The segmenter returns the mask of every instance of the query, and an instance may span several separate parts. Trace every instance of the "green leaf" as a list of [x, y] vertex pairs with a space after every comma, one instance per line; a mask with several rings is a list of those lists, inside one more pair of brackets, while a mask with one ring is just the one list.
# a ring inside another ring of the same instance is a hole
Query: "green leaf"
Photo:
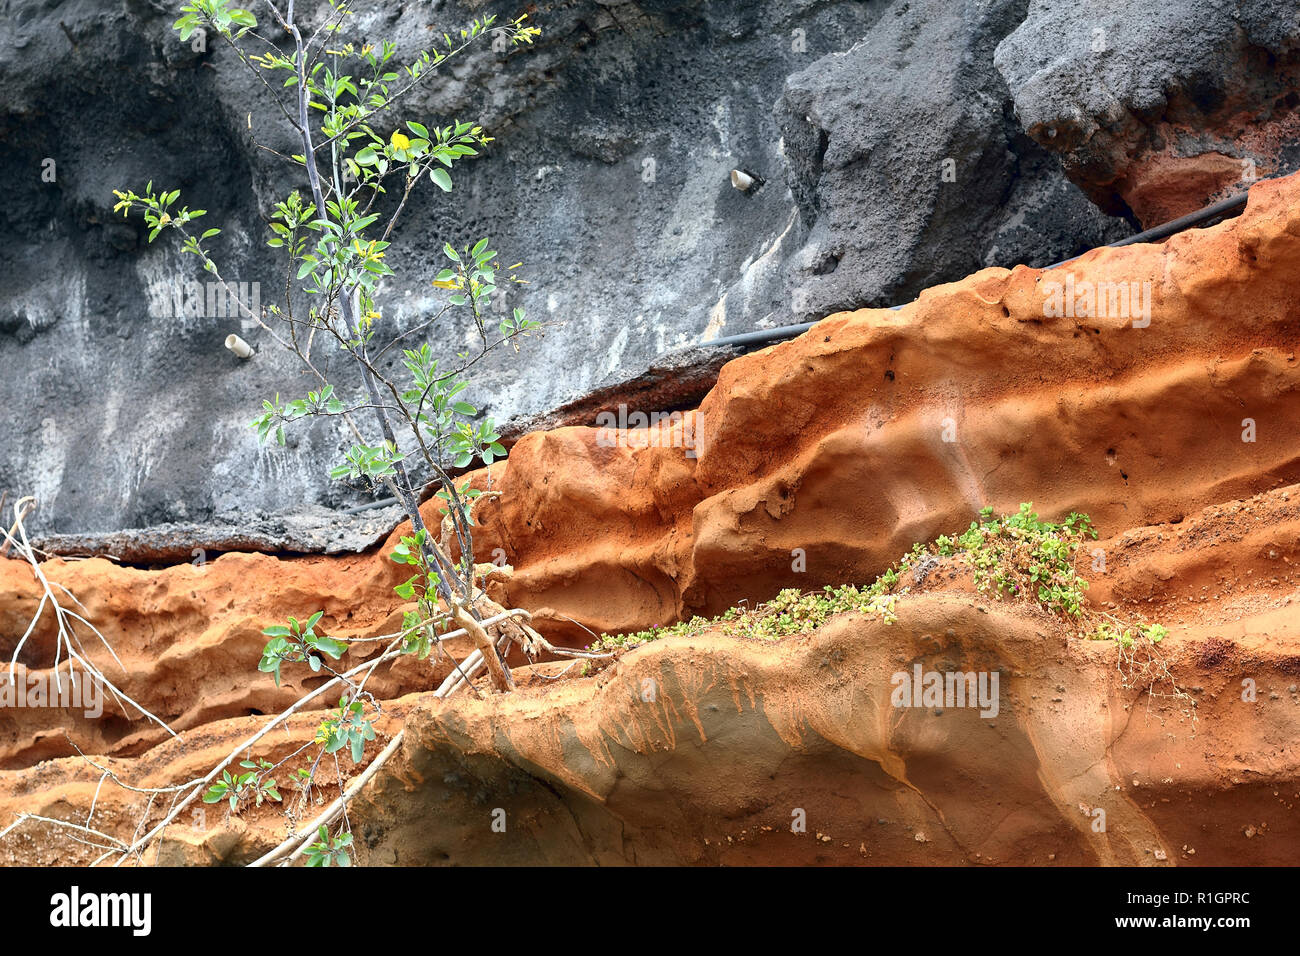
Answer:
[[198, 16], [192, 13], [177, 19], [173, 25], [173, 29], [178, 30], [183, 41], [188, 40], [194, 29], [198, 21]]
[[338, 660], [347, 649], [347, 642], [324, 636], [318, 636], [307, 641], [308, 645]]
[[451, 179], [444, 169], [434, 168], [429, 171], [430, 179], [445, 192], [450, 192], [452, 189]]

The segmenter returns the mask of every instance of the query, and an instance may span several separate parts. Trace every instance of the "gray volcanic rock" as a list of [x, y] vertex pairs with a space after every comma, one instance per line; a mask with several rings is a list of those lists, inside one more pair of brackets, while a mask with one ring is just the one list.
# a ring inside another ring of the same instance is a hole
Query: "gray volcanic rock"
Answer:
[[1024, 16], [1024, 0], [961, 4], [938, 0], [894, 4], [862, 41], [843, 54], [830, 55], [789, 79], [777, 112], [784, 139], [791, 189], [810, 232], [790, 264], [790, 290], [794, 315], [805, 322], [843, 309], [894, 304], [914, 297], [921, 289], [991, 265], [1047, 264], [1131, 234], [1129, 225], [1102, 215], [1063, 175], [1058, 164], [1026, 138], [1010, 114], [1008, 91], [991, 58], [998, 43]]
[[1300, 163], [1300, 94], [1300, 8], [1291, 0], [1213, 0], [1173, 3], [1162, 0], [1031, 0], [1026, 18], [998, 46], [994, 59], [1014, 98], [1016, 114], [1031, 137], [1058, 156], [1067, 172], [1097, 203], [1115, 213], [1131, 209], [1145, 226], [1156, 225], [1246, 187], [1254, 177], [1294, 171]]

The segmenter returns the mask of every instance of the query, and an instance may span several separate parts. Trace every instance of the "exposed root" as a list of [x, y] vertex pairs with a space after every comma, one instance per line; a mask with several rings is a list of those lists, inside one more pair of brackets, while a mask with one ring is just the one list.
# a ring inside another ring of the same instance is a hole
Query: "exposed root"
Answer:
[[489, 673], [494, 689], [498, 692], [507, 692], [515, 690], [515, 685], [508, 668], [504, 664], [486, 630], [463, 605], [453, 605], [451, 612], [452, 620], [468, 634], [477, 646], [478, 651], [486, 662]]
[[8, 678], [12, 683], [20, 653], [39, 623], [47, 605], [52, 609], [57, 629], [55, 658], [52, 669], [57, 689], [62, 693], [62, 683], [59, 668], [66, 658], [70, 686], [76, 688], [72, 663], [78, 663], [88, 676], [104, 686], [126, 713], [127, 703], [175, 737], [181, 736], [164, 721], [146, 709], [111, 682], [86, 656], [74, 623], [79, 622], [94, 634], [121, 668], [121, 661], [105, 637], [87, 618], [63, 606], [55, 591], [56, 587], [83, 611], [87, 610], [64, 585], [49, 580], [42, 570], [34, 548], [30, 545], [23, 519], [37, 505], [34, 497], [28, 496], [18, 500], [13, 507], [14, 523], [8, 531], [0, 529], [4, 537], [4, 555], [12, 545], [19, 556], [28, 562], [35, 580], [42, 588], [42, 595], [33, 619], [15, 647], [8, 669]]
[[1137, 688], [1145, 690], [1149, 698], [1164, 697], [1182, 702], [1192, 720], [1196, 720], [1196, 699], [1178, 685], [1167, 661], [1156, 645], [1147, 640], [1138, 640], [1127, 645], [1121, 641], [1116, 642], [1118, 651], [1117, 666], [1123, 685], [1127, 689]]

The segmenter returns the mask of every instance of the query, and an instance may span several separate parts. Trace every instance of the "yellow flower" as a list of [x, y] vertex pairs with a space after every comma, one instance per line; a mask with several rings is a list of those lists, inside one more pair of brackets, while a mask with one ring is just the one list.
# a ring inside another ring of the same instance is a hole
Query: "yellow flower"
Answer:
[[437, 280], [433, 280], [432, 285], [439, 288], [448, 289], [456, 289], [460, 287], [458, 278], [451, 280], [445, 280], [441, 281]]
[[397, 149], [402, 150], [409, 149], [411, 144], [410, 139], [400, 132], [394, 131], [391, 137], [391, 145]]

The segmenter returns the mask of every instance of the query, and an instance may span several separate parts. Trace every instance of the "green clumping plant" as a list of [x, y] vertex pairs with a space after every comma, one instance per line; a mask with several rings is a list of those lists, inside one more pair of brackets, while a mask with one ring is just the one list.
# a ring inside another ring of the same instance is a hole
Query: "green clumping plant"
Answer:
[[1143, 638], [1153, 645], [1159, 644], [1168, 634], [1167, 628], [1159, 624], [1133, 625], [1125, 625], [1112, 619], [1101, 621], [1086, 635], [1089, 639], [1103, 641], [1112, 640], [1124, 648], [1132, 648], [1137, 640]]
[[[594, 651], [599, 650], [628, 649], [665, 637], [686, 637], [698, 635], [714, 625], [718, 619], [712, 619], [696, 616], [686, 621], [661, 627], [614, 635], [602, 633], [598, 639], [590, 645], [589, 649]], [[733, 614], [734, 609], [725, 613]]]
[[1086, 515], [1072, 513], [1059, 524], [1042, 520], [1033, 510], [1032, 503], [1022, 503], [1017, 513], [995, 518], [991, 507], [982, 508], [979, 519], [945, 548], [936, 548], [934, 553], [962, 556], [973, 568], [976, 587], [982, 593], [1015, 598], [1033, 597], [1047, 610], [1077, 619], [1081, 615], [1088, 582], [1078, 575], [1074, 562], [1075, 553], [1086, 539], [1096, 539], [1097, 533]]
[[1165, 626], [1158, 624], [1151, 624], [1143, 629], [1144, 636], [1153, 644], [1157, 644], [1168, 635], [1168, 631]]
[[1088, 516], [1073, 512], [1059, 523], [1042, 520], [1030, 503], [1022, 503], [1017, 512], [996, 518], [992, 507], [985, 507], [965, 531], [955, 536], [941, 535], [927, 547], [918, 543], [865, 588], [847, 585], [806, 593], [790, 588], [752, 610], [733, 608], [710, 620], [698, 616], [686, 622], [624, 635], [602, 634], [590, 647], [597, 650], [626, 650], [666, 637], [696, 635], [708, 630], [722, 635], [774, 639], [814, 631], [835, 615], [853, 611], [879, 616], [886, 624], [896, 621], [895, 603], [915, 587], [924, 586], [927, 576], [939, 566], [969, 569], [978, 592], [993, 599], [1028, 603], [1070, 625], [1077, 636], [1115, 642], [1119, 668], [1125, 687], [1142, 687], [1152, 696], [1172, 697], [1194, 709], [1195, 700], [1179, 687], [1158, 647], [1170, 632], [1159, 623], [1125, 623], [1111, 615], [1085, 607], [1088, 582], [1079, 575], [1074, 564], [1080, 546], [1098, 535]]
[[[992, 507], [985, 507], [965, 531], [955, 536], [941, 535], [927, 547], [918, 543], [867, 586], [843, 585], [805, 593], [793, 588], [780, 591], [773, 599], [750, 610], [735, 607], [714, 618], [694, 617], [686, 622], [620, 635], [603, 634], [589, 646], [593, 650], [624, 651], [667, 637], [694, 636], [708, 631], [722, 635], [772, 640], [816, 630], [837, 614], [856, 612], [877, 616], [887, 624], [896, 622], [895, 603], [915, 587], [924, 586], [927, 576], [939, 566], [968, 569], [979, 592], [989, 598], [1030, 604], [1070, 625], [1077, 636], [1115, 642], [1123, 686], [1144, 688], [1151, 696], [1173, 697], [1189, 707], [1194, 721], [1194, 699], [1179, 687], [1158, 647], [1170, 632], [1158, 623], [1125, 623], [1108, 614], [1085, 607], [1087, 583], [1076, 571], [1075, 558], [1083, 543], [1098, 536], [1088, 516], [1074, 512], [1058, 523], [1042, 520], [1030, 503], [1022, 503], [1017, 512], [996, 518]], [[583, 664], [582, 675], [592, 672], [589, 664]]]

